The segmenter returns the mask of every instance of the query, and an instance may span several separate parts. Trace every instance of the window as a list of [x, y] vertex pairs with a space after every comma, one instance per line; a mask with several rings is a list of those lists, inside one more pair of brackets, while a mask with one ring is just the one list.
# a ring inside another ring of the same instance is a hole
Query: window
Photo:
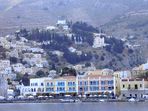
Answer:
[[123, 88], [125, 88], [125, 85], [123, 83]]
[[74, 92], [76, 90], [74, 86], [73, 89]]
[[61, 91], [61, 92], [65, 91], [65, 88], [64, 87], [61, 87], [57, 88], [57, 91]]
[[83, 88], [81, 87], [78, 89], [81, 91], [83, 91]]
[[135, 89], [138, 89], [138, 85], [136, 83], [135, 85]]
[[41, 82], [41, 86], [44, 86], [43, 82], [42, 84]]
[[84, 87], [84, 91], [88, 91], [88, 87]]
[[44, 88], [42, 88], [42, 92], [44, 92]]
[[99, 85], [99, 81], [97, 81], [97, 85]]
[[58, 84], [56, 85], [61, 86], [65, 86], [65, 82], [58, 82]]
[[142, 88], [142, 84], [140, 84], [140, 88]]
[[107, 84], [112, 85], [113, 84], [113, 80], [111, 80], [107, 82], [109, 83]]
[[124, 97], [125, 97], [125, 94], [121, 95]]
[[128, 89], [131, 89], [131, 85], [128, 85]]
[[90, 91], [94, 90], [92, 89], [94, 88], [90, 87]]
[[68, 86], [74, 86], [75, 84], [75, 82], [68, 82]]
[[65, 90], [64, 86], [61, 91], [65, 91]]
[[105, 87], [101, 87], [101, 90], [105, 90]]
[[35, 86], [38, 86], [38, 83], [35, 83]]
[[88, 85], [87, 81], [85, 81], [84, 84], [87, 85]]
[[99, 85], [99, 81], [97, 81], [93, 80], [95, 81], [90, 81], [90, 85]]
[[38, 92], [41, 92], [41, 88], [38, 88]]
[[72, 86], [72, 82], [68, 82], [68, 86]]
[[69, 91], [72, 91], [72, 88], [70, 86]]
[[96, 85], [96, 81], [93, 81], [93, 85]]
[[73, 88], [71, 87], [69, 87], [69, 91], [73, 91]]
[[112, 90], [112, 87], [108, 87], [108, 90]]
[[50, 88], [46, 88], [47, 93], [49, 90], [50, 92]]
[[93, 85], [93, 81], [90, 81], [90, 85]]
[[101, 81], [101, 85], [105, 85], [105, 81]]
[[99, 87], [95, 87], [95, 91], [98, 91], [99, 89]]
[[143, 98], [143, 94], [141, 94], [141, 98]]
[[47, 83], [47, 86], [49, 86], [49, 83]]
[[82, 81], [80, 81], [79, 84], [82, 85]]

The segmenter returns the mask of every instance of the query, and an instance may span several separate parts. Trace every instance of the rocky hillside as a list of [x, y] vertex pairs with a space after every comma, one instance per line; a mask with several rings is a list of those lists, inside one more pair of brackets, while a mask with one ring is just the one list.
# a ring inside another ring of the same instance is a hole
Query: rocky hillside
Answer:
[[97, 26], [108, 22], [114, 18], [127, 12], [132, 11], [146, 9], [148, 8], [148, 1], [146, 0], [0, 0], [0, 27], [1, 25], [0, 31], [4, 33], [4, 32], [18, 29], [21, 27], [28, 27], [26, 28], [35, 27], [41, 27], [46, 26], [50, 24], [55, 24], [55, 23], [59, 17], [63, 16], [68, 19], [70, 20], [77, 21], [84, 21]]
[[[68, 34], [57, 30], [55, 31], [44, 30], [38, 29], [34, 29], [30, 31], [29, 32], [24, 29], [19, 32], [21, 32], [19, 35], [23, 36], [28, 39], [31, 40], [38, 42], [41, 46], [47, 52], [50, 65], [54, 66], [55, 67], [62, 67], [70, 65], [85, 64], [89, 64], [93, 63], [97, 68], [110, 68], [115, 70], [128, 69], [129, 69], [143, 63], [144, 61], [143, 55], [141, 55], [139, 50], [136, 48], [131, 48], [126, 45], [126, 42], [121, 40], [114, 37], [111, 37], [103, 34], [100, 38], [104, 38], [105, 42], [106, 45], [101, 47], [95, 48], [93, 48], [94, 42], [94, 33], [101, 33], [98, 29], [91, 26], [85, 23], [81, 22], [77, 22], [70, 25], [71, 29], [69, 30], [71, 30]], [[72, 33], [72, 36], [68, 36], [69, 34], [71, 35]]]
[[145, 58], [148, 58], [148, 54], [147, 50], [148, 46], [148, 10], [142, 10], [140, 11], [136, 11], [124, 14], [124, 15], [119, 17], [104, 25], [102, 27], [106, 32], [107, 33], [110, 35], [116, 36], [118, 38], [123, 38], [128, 40], [131, 44], [140, 46], [140, 49], [143, 55], [145, 55]]

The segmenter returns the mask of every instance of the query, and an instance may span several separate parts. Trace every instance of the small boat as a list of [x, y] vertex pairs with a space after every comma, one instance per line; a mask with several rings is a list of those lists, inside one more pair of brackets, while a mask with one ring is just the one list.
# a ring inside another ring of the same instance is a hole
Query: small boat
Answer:
[[75, 102], [75, 100], [67, 98], [65, 99], [60, 99], [60, 101], [64, 103], [68, 103]]
[[135, 102], [137, 101], [133, 98], [131, 98], [127, 101], [131, 102]]
[[65, 95], [65, 97], [73, 97], [70, 95]]
[[105, 100], [104, 99], [100, 99], [99, 102], [105, 102]]
[[6, 97], [0, 96], [0, 100], [4, 100], [5, 98]]
[[13, 100], [15, 98], [12, 96], [8, 96], [7, 100]]
[[54, 98], [54, 97], [50, 95], [51, 96], [47, 96], [50, 98]]
[[40, 99], [44, 98], [44, 96], [38, 96], [39, 100]]
[[79, 99], [75, 99], [74, 102], [79, 103], [83, 102]]
[[83, 97], [81, 96], [83, 95], [78, 95], [79, 98]]
[[93, 97], [98, 97], [98, 95], [93, 95]]
[[29, 96], [26, 98], [30, 99], [34, 99], [34, 96]]
[[16, 98], [20, 99], [24, 99], [25, 97], [21, 95]]
[[83, 98], [86, 98], [86, 95], [82, 95]]

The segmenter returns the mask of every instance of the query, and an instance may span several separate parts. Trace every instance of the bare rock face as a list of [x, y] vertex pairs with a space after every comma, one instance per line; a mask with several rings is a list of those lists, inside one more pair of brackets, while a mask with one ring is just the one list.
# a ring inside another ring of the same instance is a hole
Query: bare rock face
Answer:
[[0, 26], [3, 26], [3, 29], [7, 29], [7, 30], [11, 29], [15, 27], [16, 28], [19, 26], [23, 26], [28, 27], [32, 26], [35, 27], [55, 23], [60, 16], [63, 16], [69, 20], [78, 21], [82, 20], [94, 25], [101, 25], [108, 22], [114, 18], [115, 17], [131, 10], [143, 9], [147, 8], [146, 6], [148, 5], [148, 1], [144, 0], [93, 0], [0, 0], [0, 15], [1, 13], [0, 20]]

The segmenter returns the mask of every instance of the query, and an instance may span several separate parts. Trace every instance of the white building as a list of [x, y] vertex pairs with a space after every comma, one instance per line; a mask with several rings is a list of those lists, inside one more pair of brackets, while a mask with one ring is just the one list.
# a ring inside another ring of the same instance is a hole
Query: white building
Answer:
[[0, 60], [0, 73], [7, 74], [11, 74], [12, 72], [12, 70], [10, 64], [10, 60]]
[[23, 71], [25, 68], [23, 65], [24, 64], [18, 63], [17, 64], [13, 64], [12, 67], [14, 71], [15, 72], [19, 73]]
[[62, 57], [64, 53], [60, 51], [56, 50], [54, 51], [51, 52], [51, 53], [56, 55], [60, 57]]
[[2, 37], [0, 37], [0, 46], [4, 47], [6, 49], [10, 49], [10, 43], [6, 38]]
[[95, 32], [94, 37], [94, 39], [93, 48], [97, 48], [106, 46], [105, 42], [105, 38], [102, 36], [106, 36], [105, 35], [101, 33], [102, 34], [96, 34]]
[[29, 52], [36, 53], [44, 53], [44, 50], [40, 48], [30, 48], [26, 50]]
[[58, 20], [57, 23], [57, 25], [66, 25], [67, 23], [67, 21], [65, 20]]
[[69, 49], [68, 47], [69, 51], [73, 53], [77, 51], [78, 50], [73, 47], [69, 47]]
[[7, 55], [10, 57], [14, 57], [18, 58], [19, 56], [18, 50], [14, 49], [14, 50], [9, 51], [11, 52], [7, 52]]
[[115, 74], [112, 74], [122, 79], [131, 78], [132, 74], [131, 75], [131, 71], [127, 70], [123, 71], [117, 71], [113, 73]]
[[45, 30], [56, 30], [58, 28], [54, 26], [49, 26], [45, 28], [47, 29]]
[[44, 85], [45, 82], [43, 81], [50, 80], [52, 79], [48, 77], [49, 78], [42, 78], [30, 79], [30, 86], [21, 86], [20, 89], [20, 95], [26, 96], [27, 95], [33, 95], [34, 96], [38, 94], [36, 93], [41, 93], [39, 94], [44, 93], [45, 93], [46, 89], [45, 91], [45, 83]]
[[0, 70], [1, 73], [6, 74], [12, 74], [12, 68], [10, 67], [5, 67], [1, 72]]
[[14, 90], [10, 89], [7, 89], [7, 96], [14, 96]]
[[148, 70], [148, 62], [142, 65], [143, 66], [143, 70]]

